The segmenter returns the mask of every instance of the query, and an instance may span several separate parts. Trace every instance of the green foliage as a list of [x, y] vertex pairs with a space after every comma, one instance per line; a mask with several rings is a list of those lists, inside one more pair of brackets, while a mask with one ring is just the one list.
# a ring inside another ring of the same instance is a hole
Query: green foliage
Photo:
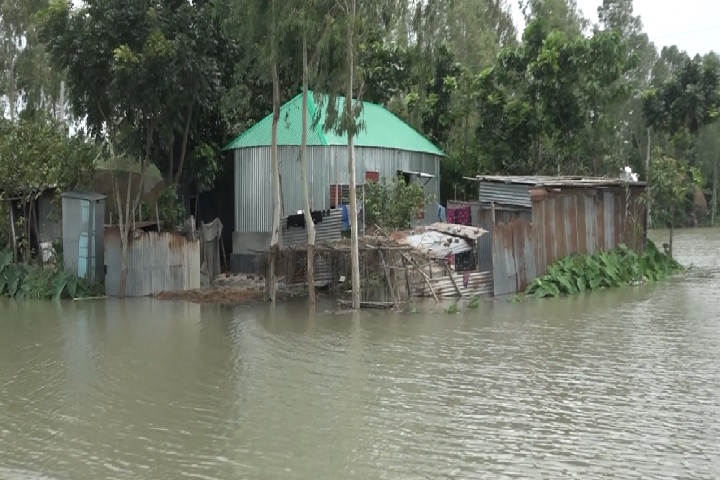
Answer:
[[685, 132], [695, 135], [704, 126], [716, 121], [720, 115], [720, 72], [716, 56], [712, 55], [706, 58], [697, 56], [691, 60], [687, 58], [668, 80], [660, 86], [647, 91], [644, 98], [643, 113], [649, 125], [659, 130], [674, 135], [681, 132]]
[[176, 227], [181, 226], [187, 217], [187, 213], [184, 205], [178, 199], [175, 186], [170, 186], [158, 197], [158, 213], [160, 221], [165, 229], [171, 230]]
[[550, 266], [547, 274], [534, 280], [524, 294], [540, 298], [555, 297], [567, 294], [574, 294], [598, 289], [638, 284], [660, 280], [683, 270], [682, 266], [668, 255], [659, 251], [653, 242], [648, 240], [643, 253], [639, 255], [623, 245], [613, 250], [589, 256], [575, 254], [567, 257]]
[[480, 297], [478, 296], [474, 296], [468, 304], [467, 307], [469, 309], [477, 309], [480, 305]]
[[692, 205], [691, 199], [697, 187], [701, 186], [703, 182], [699, 169], [691, 166], [686, 161], [678, 160], [657, 152], [651, 161], [650, 178], [650, 198], [653, 220], [664, 226], [681, 224]]
[[99, 153], [99, 148], [80, 134], [69, 138], [63, 127], [51, 119], [38, 116], [30, 119], [23, 118], [15, 124], [0, 118], [0, 196], [5, 193], [31, 195], [44, 186], [55, 185], [61, 190], [89, 186], [94, 168], [94, 163]]
[[422, 185], [412, 182], [408, 185], [401, 176], [391, 180], [386, 179], [381, 182], [369, 182], [364, 186], [365, 206], [365, 221], [367, 226], [375, 226], [390, 230], [400, 230], [409, 229], [416, 218], [419, 210], [423, 209], [426, 199]]
[[99, 287], [66, 272], [60, 265], [42, 266], [19, 264], [12, 263], [12, 252], [3, 249], [0, 253], [0, 296], [7, 296], [11, 298], [45, 299], [76, 298], [88, 297], [99, 293]]
[[446, 309], [446, 313], [449, 314], [457, 314], [461, 312], [460, 308], [457, 303], [455, 303]]

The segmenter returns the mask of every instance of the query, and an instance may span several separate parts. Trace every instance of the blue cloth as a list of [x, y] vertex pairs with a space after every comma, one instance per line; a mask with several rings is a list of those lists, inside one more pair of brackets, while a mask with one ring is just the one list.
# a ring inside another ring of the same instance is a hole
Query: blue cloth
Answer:
[[342, 211], [342, 230], [346, 230], [350, 229], [349, 216], [347, 205], [342, 204], [344, 205], [341, 205]]
[[438, 208], [438, 221], [441, 222], [445, 222], [447, 221], [446, 208], [439, 204], [437, 204]]

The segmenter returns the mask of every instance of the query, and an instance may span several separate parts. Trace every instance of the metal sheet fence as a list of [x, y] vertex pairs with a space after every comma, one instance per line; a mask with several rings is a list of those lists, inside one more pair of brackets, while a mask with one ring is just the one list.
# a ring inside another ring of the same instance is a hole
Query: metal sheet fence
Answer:
[[538, 275], [545, 274], [549, 265], [573, 253], [590, 254], [610, 250], [624, 243], [637, 251], [642, 250], [646, 230], [645, 221], [645, 208], [641, 199], [642, 187], [626, 189], [622, 188], [592, 189], [565, 189], [560, 193], [534, 192], [533, 211], [534, 248]]
[[[329, 215], [323, 217], [322, 221], [316, 224], [316, 245], [325, 242], [337, 241], [341, 239], [342, 218], [342, 209], [332, 209]], [[307, 229], [298, 227], [287, 228], [287, 218], [283, 218], [282, 223], [281, 242], [282, 246], [296, 246], [307, 245]], [[332, 280], [333, 276], [332, 266], [330, 260], [319, 255], [316, 255], [315, 262], [315, 280], [316, 284], [323, 283], [328, 283]], [[304, 257], [302, 266], [297, 266], [302, 275], [289, 281], [293, 283], [301, 282], [305, 284], [305, 267], [306, 257]]]
[[[549, 192], [543, 188], [532, 190], [532, 216], [530, 221], [529, 212], [496, 210], [494, 223], [490, 209], [481, 210], [481, 226], [491, 232], [491, 256], [495, 296], [523, 292], [534, 279], [545, 274], [550, 265], [571, 254], [592, 254], [613, 249], [622, 244], [641, 252], [646, 233], [645, 208], [641, 199], [643, 187], [588, 189], [582, 188], [565, 188], [558, 192]], [[487, 265], [487, 253], [481, 244], [480, 263], [481, 270]]]
[[[200, 240], [192, 241], [176, 233], [143, 232], [138, 238], [132, 238], [128, 247], [128, 269], [126, 287], [126, 296], [131, 297], [147, 296], [167, 291], [182, 291], [200, 288]], [[105, 264], [107, 268], [105, 288], [106, 294], [116, 297], [119, 293], [121, 258], [120, 231], [116, 228], [107, 228], [105, 232]]]
[[[415, 295], [422, 297], [431, 297], [433, 290], [438, 297], [450, 298], [460, 296], [465, 298], [477, 296], [491, 296], [493, 291], [493, 284], [491, 272], [477, 272], [457, 273], [451, 272], [450, 274], [432, 278], [427, 281], [432, 285], [432, 292], [425, 282], [416, 282], [415, 289]], [[465, 277], [467, 274], [467, 287], [465, 284]]]

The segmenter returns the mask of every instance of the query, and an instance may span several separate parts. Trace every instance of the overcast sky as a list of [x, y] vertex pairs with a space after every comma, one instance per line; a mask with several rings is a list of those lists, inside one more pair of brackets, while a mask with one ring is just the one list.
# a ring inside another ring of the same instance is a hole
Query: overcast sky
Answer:
[[[634, 8], [635, 14], [640, 15], [646, 32], [659, 49], [663, 46], [676, 45], [682, 50], [686, 50], [691, 56], [695, 54], [703, 54], [713, 50], [720, 53], [720, 0], [634, 0]], [[589, 18], [593, 23], [597, 22], [597, 8], [602, 4], [602, 0], [577, 0], [578, 5], [583, 12], [585, 17]], [[514, 9], [516, 23], [522, 28], [524, 24], [516, 0], [510, 0]]]

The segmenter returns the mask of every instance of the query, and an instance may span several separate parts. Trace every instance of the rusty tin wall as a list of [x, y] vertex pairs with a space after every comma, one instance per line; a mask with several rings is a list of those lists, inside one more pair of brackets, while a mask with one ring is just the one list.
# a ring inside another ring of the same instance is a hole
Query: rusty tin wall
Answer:
[[[272, 183], [270, 155], [270, 147], [254, 147], [235, 150], [235, 232], [270, 232], [272, 228]], [[355, 151], [356, 159], [356, 181], [361, 184], [367, 171], [379, 171], [381, 178], [394, 177], [398, 170], [416, 171], [435, 175], [424, 187], [432, 201], [426, 203], [425, 223], [432, 223], [438, 217], [435, 202], [439, 197], [439, 173], [441, 157], [429, 154], [379, 148], [358, 147]], [[330, 184], [348, 184], [347, 147], [337, 146], [314, 146], [308, 148], [309, 185], [312, 208], [318, 210], [330, 208], [329, 201]], [[300, 148], [295, 146], [280, 146], [279, 153], [284, 215], [292, 214], [304, 208], [300, 163]]]
[[[166, 291], [182, 291], [200, 288], [200, 240], [191, 241], [176, 233], [143, 232], [140, 237], [131, 239], [128, 249], [128, 269], [126, 287], [126, 295], [131, 298], [151, 295]], [[105, 289], [108, 296], [118, 296], [119, 290], [121, 255], [120, 234], [119, 229], [110, 227], [105, 229], [105, 262], [107, 269]]]
[[565, 188], [560, 192], [534, 191], [532, 211], [537, 275], [545, 274], [549, 265], [573, 253], [590, 254], [613, 249], [623, 243], [640, 252], [646, 234], [645, 217], [645, 208], [640, 199], [645, 187], [632, 187], [627, 190], [623, 188]]
[[[491, 232], [491, 243], [494, 292], [496, 296], [521, 292], [536, 278], [545, 274], [549, 265], [573, 253], [590, 254], [613, 249], [623, 243], [637, 251], [641, 251], [646, 233], [645, 208], [640, 198], [645, 187], [619, 188], [578, 188], [566, 187], [561, 190], [548, 192], [544, 189], [534, 189], [532, 193], [532, 222], [528, 212], [496, 210], [494, 226], [491, 217], [491, 209], [481, 210], [481, 226]], [[487, 251], [481, 259], [481, 268], [487, 265]]]
[[[489, 232], [480, 238], [478, 242], [479, 267], [480, 271], [493, 271], [493, 233], [494, 229], [493, 220], [492, 207], [484, 206], [479, 212], [479, 226]], [[521, 218], [528, 222], [531, 222], [532, 213], [530, 209], [518, 208], [501, 208], [496, 206], [495, 211], [495, 223], [499, 225], [505, 225]]]

